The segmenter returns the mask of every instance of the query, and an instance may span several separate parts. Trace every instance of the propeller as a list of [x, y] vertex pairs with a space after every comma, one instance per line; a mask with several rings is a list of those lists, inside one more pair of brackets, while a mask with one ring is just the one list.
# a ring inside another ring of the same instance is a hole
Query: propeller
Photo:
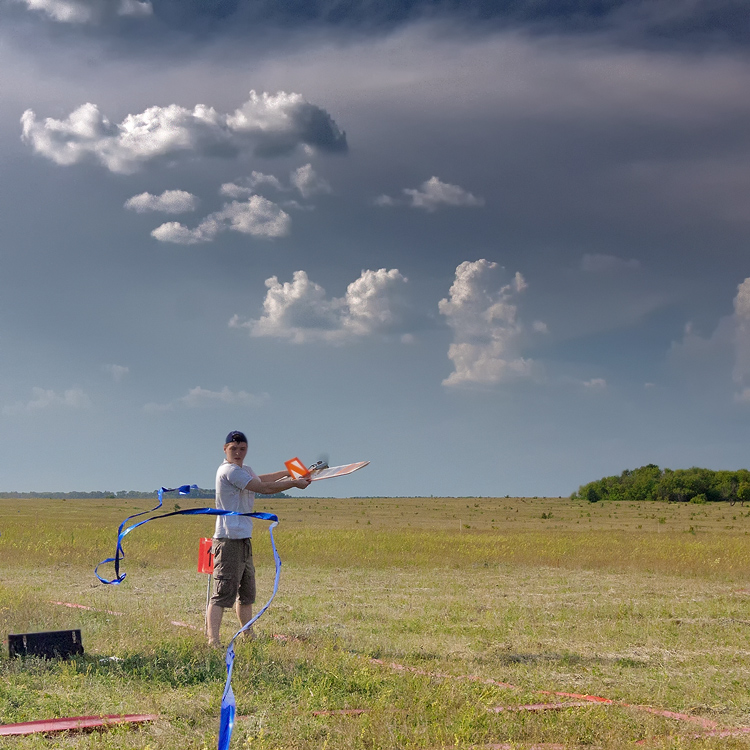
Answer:
[[313, 464], [308, 467], [311, 472], [329, 468], [329, 457], [327, 453], [322, 453], [324, 454], [320, 454], [319, 459]]

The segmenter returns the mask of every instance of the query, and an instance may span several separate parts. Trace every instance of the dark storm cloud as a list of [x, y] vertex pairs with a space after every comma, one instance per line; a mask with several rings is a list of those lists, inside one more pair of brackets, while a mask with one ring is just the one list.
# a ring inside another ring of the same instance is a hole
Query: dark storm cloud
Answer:
[[14, 0], [12, 4], [46, 20], [72, 27], [96, 26], [101, 33], [127, 36], [134, 42], [145, 34], [178, 31], [197, 38], [227, 33], [258, 37], [272, 28], [287, 31], [304, 28], [333, 28], [366, 31], [386, 31], [417, 20], [450, 18], [488, 28], [522, 28], [539, 33], [608, 33], [633, 44], [740, 45], [750, 40], [750, 5], [744, 0], [588, 0], [573, 3], [549, 0]]

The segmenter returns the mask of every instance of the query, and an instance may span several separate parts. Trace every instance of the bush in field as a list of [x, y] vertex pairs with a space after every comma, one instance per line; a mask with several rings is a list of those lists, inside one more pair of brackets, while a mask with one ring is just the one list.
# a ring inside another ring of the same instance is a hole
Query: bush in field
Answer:
[[636, 469], [623, 471], [621, 475], [606, 477], [581, 486], [571, 497], [586, 500], [593, 503], [602, 500], [646, 501], [657, 500], [672, 502], [693, 502], [697, 503], [730, 500], [750, 501], [750, 471], [743, 469], [735, 471], [716, 471], [695, 467], [688, 469], [661, 469], [654, 463]]

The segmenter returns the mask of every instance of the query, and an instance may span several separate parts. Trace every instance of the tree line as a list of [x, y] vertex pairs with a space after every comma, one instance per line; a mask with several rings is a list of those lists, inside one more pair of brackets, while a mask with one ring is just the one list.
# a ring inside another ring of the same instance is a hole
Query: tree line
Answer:
[[656, 501], [701, 503], [722, 501], [737, 502], [750, 501], [750, 472], [746, 469], [717, 471], [696, 467], [674, 470], [667, 468], [662, 469], [653, 463], [636, 469], [623, 471], [619, 476], [606, 477], [583, 485], [571, 495], [571, 499], [582, 499], [593, 503], [606, 500], [629, 501]]
[[[60, 499], [64, 500], [71, 499], [138, 499], [155, 498], [158, 494], [158, 490], [149, 491], [130, 491], [122, 490], [117, 492], [107, 491], [95, 491], [85, 492], [81, 491], [63, 492], [0, 492], [0, 498], [5, 499]], [[197, 490], [193, 489], [188, 497], [198, 499], [215, 499], [215, 490], [199, 488]], [[163, 498], [175, 498], [182, 497], [178, 491], [163, 493]], [[281, 493], [262, 496], [268, 498], [287, 498], [287, 494]]]

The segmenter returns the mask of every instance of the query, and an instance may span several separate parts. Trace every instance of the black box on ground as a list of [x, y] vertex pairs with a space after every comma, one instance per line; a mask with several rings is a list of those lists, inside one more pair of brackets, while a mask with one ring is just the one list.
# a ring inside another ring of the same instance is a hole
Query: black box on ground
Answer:
[[37, 656], [49, 659], [56, 658], [66, 658], [84, 653], [80, 629], [70, 630], [17, 634], [8, 634], [9, 657]]

